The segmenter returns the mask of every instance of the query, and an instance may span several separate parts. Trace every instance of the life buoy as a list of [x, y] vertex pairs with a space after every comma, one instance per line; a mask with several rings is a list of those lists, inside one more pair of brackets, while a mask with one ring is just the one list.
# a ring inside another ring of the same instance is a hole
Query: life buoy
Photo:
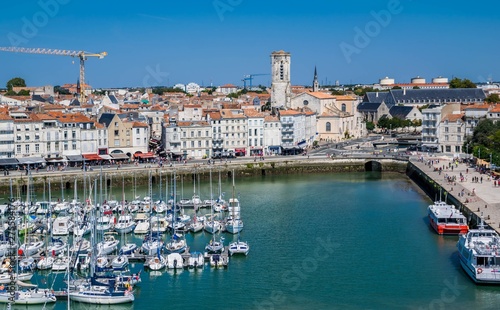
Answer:
[[481, 274], [483, 270], [481, 269], [483, 268], [478, 268], [477, 270], [477, 274]]

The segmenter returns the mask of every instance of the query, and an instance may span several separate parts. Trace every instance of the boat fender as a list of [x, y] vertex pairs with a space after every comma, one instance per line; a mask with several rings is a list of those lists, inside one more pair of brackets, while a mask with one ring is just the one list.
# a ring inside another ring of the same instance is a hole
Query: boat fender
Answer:
[[478, 268], [477, 270], [477, 274], [481, 274], [483, 270], [481, 269], [483, 268]]

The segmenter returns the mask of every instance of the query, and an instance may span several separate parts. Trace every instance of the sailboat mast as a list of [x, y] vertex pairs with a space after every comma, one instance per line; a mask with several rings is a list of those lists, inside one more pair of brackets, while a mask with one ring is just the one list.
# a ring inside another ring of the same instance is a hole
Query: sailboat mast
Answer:
[[78, 199], [77, 194], [77, 179], [75, 176], [74, 185], [74, 197], [75, 203]]

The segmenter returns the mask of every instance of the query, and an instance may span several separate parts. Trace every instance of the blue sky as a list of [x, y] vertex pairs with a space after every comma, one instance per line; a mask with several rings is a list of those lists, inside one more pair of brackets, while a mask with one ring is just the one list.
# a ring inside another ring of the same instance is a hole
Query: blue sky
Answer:
[[[500, 27], [499, 1], [483, 1], [476, 3], [461, 1], [397, 0], [347, 1], [315, 0], [303, 1], [225, 0], [146, 1], [34, 0], [5, 2], [0, 26], [0, 46], [39, 47], [97, 52], [106, 51], [109, 55], [103, 59], [89, 59], [86, 63], [86, 80], [94, 87], [154, 86], [193, 82], [204, 85], [232, 83], [242, 85], [241, 80], [245, 74], [270, 73], [270, 52], [284, 49], [292, 54], [292, 84], [297, 85], [311, 85], [315, 65], [317, 66], [320, 83], [373, 83], [385, 76], [393, 77], [398, 82], [407, 82], [416, 75], [430, 79], [438, 76], [467, 78], [482, 83], [489, 78], [500, 81], [498, 54], [500, 42], [495, 32]], [[0, 52], [0, 84], [2, 88], [11, 77], [21, 76], [30, 85], [75, 83], [78, 78], [78, 61], [64, 56], [23, 54]], [[254, 84], [270, 85], [270, 76], [259, 76], [254, 79]]]

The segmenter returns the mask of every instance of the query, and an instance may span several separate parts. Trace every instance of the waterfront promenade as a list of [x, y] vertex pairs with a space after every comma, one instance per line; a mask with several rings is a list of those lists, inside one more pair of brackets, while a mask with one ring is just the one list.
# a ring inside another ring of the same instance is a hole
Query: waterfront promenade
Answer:
[[[469, 167], [467, 163], [458, 163], [451, 158], [437, 154], [432, 156], [426, 155], [421, 155], [410, 158], [410, 161], [442, 187], [448, 193], [454, 197], [478, 217], [482, 218], [484, 222], [500, 233], [500, 187], [497, 180], [497, 187], [492, 179], [486, 174], [482, 174], [473, 168]], [[455, 177], [454, 181], [448, 181], [448, 176], [451, 180]], [[453, 169], [449, 166], [451, 162]], [[464, 178], [462, 182], [460, 175]], [[446, 198], [442, 196], [442, 201]], [[438, 171], [441, 167], [441, 172]]]

